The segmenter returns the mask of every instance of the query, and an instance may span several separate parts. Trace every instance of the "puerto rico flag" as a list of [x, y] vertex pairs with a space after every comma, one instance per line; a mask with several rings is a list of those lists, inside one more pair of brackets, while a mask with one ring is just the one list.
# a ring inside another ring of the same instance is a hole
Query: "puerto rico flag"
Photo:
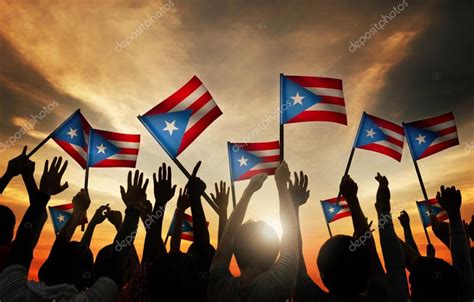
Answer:
[[343, 91], [342, 80], [329, 78], [305, 76], [289, 76], [280, 74], [281, 95], [280, 100], [281, 120], [281, 124], [316, 121], [331, 122], [347, 125], [347, 119]]
[[438, 221], [443, 221], [448, 219], [448, 217], [447, 213], [441, 206], [438, 202], [436, 198], [431, 199], [427, 201], [429, 202], [423, 201], [417, 201], [417, 205], [420, 216], [424, 227], [427, 227], [431, 225], [430, 215], [430, 211], [429, 209], [431, 206], [431, 213], [435, 216], [437, 217]]
[[[59, 233], [66, 224], [69, 219], [71, 218], [73, 210], [73, 204], [71, 203], [67, 203], [69, 204], [65, 204], [56, 206], [48, 206], [54, 230], [56, 235], [60, 234]], [[87, 219], [88, 218], [84, 217], [83, 221], [80, 223], [83, 224], [87, 223]]]
[[380, 118], [368, 114], [364, 112], [362, 118], [358, 133], [354, 143], [354, 147], [381, 153], [393, 158], [398, 161], [401, 161], [404, 138], [404, 131], [402, 126]]
[[330, 223], [345, 217], [351, 216], [351, 213], [348, 205], [344, 198], [341, 196], [339, 200], [339, 203], [337, 203], [337, 197], [321, 201], [322, 206], [324, 215], [327, 222], [328, 223]]
[[143, 115], [138, 117], [147, 129], [171, 157], [175, 158], [189, 146], [213, 121], [219, 117], [222, 113], [209, 92], [201, 81], [195, 76], [176, 92]]
[[53, 140], [71, 156], [82, 168], [86, 168], [89, 136], [91, 126], [78, 109], [59, 127], [52, 133]]
[[128, 167], [135, 168], [139, 151], [140, 135], [130, 134], [125, 134], [94, 129], [91, 129], [89, 142], [88, 167]]
[[[184, 217], [181, 229], [182, 229], [181, 238], [185, 240], [192, 241], [193, 241], [193, 219], [191, 215], [185, 214], [184, 213]], [[174, 215], [168, 232], [168, 236], [172, 236], [172, 235], [174, 228], [175, 221], [175, 217]], [[209, 222], [206, 222], [207, 227], [209, 224]]]
[[231, 179], [234, 181], [249, 179], [256, 174], [265, 173], [269, 175], [273, 175], [280, 164], [280, 146], [278, 141], [273, 141], [269, 142], [249, 143], [232, 143], [228, 142], [228, 150], [231, 174]]
[[426, 157], [459, 144], [457, 130], [453, 113], [448, 113], [443, 115], [413, 122], [408, 123], [404, 123], [404, 126], [407, 137], [407, 141], [411, 151], [412, 156], [416, 160]]

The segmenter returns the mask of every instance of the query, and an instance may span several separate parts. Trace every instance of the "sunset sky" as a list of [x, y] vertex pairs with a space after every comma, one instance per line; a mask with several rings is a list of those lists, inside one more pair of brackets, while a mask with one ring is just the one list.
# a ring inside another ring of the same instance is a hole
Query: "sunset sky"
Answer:
[[[323, 76], [342, 79], [348, 119], [348, 126], [331, 123], [300, 123], [285, 126], [285, 157], [291, 170], [303, 170], [309, 177], [311, 196], [301, 212], [304, 253], [311, 277], [321, 284], [315, 262], [319, 248], [328, 236], [319, 200], [336, 196], [361, 115], [363, 111], [398, 123], [411, 121], [451, 112], [455, 115], [461, 145], [418, 161], [429, 197], [434, 197], [441, 184], [456, 185], [463, 193], [463, 218], [468, 220], [474, 212], [474, 177], [473, 18], [473, 1], [426, 1], [422, 4], [409, 1], [170, 1], [0, 1], [0, 169], [4, 172], [8, 160], [20, 153], [23, 145], [33, 148], [75, 110], [80, 108], [93, 127], [118, 132], [142, 134], [137, 167], [150, 178], [163, 161], [174, 168], [174, 182], [183, 187], [186, 179], [136, 118], [167, 97], [196, 74], [203, 81], [223, 113], [179, 158], [189, 170], [199, 160], [203, 161], [199, 174], [207, 183], [209, 194], [215, 181], [229, 180], [226, 141], [241, 141], [279, 107], [279, 74]], [[359, 198], [365, 215], [376, 221], [374, 201], [377, 184], [373, 177], [379, 171], [390, 179], [393, 215], [404, 209], [408, 211], [419, 248], [425, 254], [427, 241], [414, 203], [423, 196], [406, 143], [401, 163], [380, 154], [362, 150], [356, 150], [350, 174], [359, 185]], [[124, 210], [118, 187], [126, 182], [127, 168], [101, 169], [95, 168], [90, 171], [89, 189], [92, 202], [88, 217], [102, 204], [109, 203], [113, 209]], [[71, 161], [64, 177], [69, 183], [68, 190], [52, 198], [50, 206], [69, 202], [84, 184], [84, 170], [54, 142], [50, 141], [32, 157], [36, 164], [36, 178], [39, 182], [44, 160], [60, 155]], [[269, 178], [251, 202], [246, 219], [262, 219], [280, 231], [277, 194], [273, 178]], [[21, 178], [16, 178], [0, 197], [0, 203], [13, 208], [19, 222], [29, 202]], [[30, 277], [37, 278], [37, 270], [48, 254], [55, 236], [49, 218], [36, 249]], [[96, 229], [92, 243], [94, 253], [113, 240], [115, 229], [106, 221]], [[6, 147], [6, 142], [35, 115], [54, 102], [58, 105], [25, 134], [13, 139], [14, 145]], [[252, 141], [278, 140], [279, 121], [273, 118], [266, 128], [258, 133]], [[352, 234], [352, 224], [349, 217], [331, 224], [334, 234]], [[212, 241], [216, 245], [218, 218], [211, 208], [205, 205]], [[438, 256], [450, 261], [448, 251], [429, 229]], [[176, 202], [174, 198], [165, 215], [163, 231], [165, 236]], [[135, 245], [141, 253], [145, 229], [141, 225]], [[368, 32], [371, 38], [354, 50], [349, 47]], [[383, 28], [374, 32], [373, 25], [383, 19], [388, 20]], [[238, 197], [249, 181], [235, 183]], [[403, 8], [390, 20], [385, 17], [398, 5]], [[403, 236], [399, 222], [395, 219], [397, 234]], [[148, 197], [153, 199], [153, 190], [149, 186]], [[82, 234], [78, 229], [74, 238], [79, 240]]]

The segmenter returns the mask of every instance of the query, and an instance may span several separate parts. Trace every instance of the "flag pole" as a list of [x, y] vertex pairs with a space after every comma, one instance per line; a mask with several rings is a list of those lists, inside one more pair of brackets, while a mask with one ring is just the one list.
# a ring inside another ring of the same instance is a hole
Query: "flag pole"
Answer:
[[325, 218], [326, 224], [329, 234], [331, 238], [333, 237], [331, 229], [329, 224], [328, 221], [325, 210], [324, 211], [323, 201], [320, 201], [321, 206], [323, 211], [323, 214]]
[[45, 144], [55, 133], [55, 132], [68, 122], [76, 113], [80, 112], [80, 109], [77, 109], [73, 114], [62, 123], [52, 132], [45, 138], [33, 149], [27, 154], [27, 158], [29, 158]]
[[231, 144], [229, 141], [227, 142], [228, 152], [229, 166], [230, 176], [230, 180], [232, 195], [233, 208], [235, 209], [236, 205], [236, 199], [235, 186], [233, 178], [233, 172], [231, 160], [232, 156], [231, 155], [232, 149]]
[[[164, 243], [164, 245], [165, 247], [169, 239], [170, 235], [170, 231], [168, 230]], [[170, 228], [172, 225], [174, 229], [175, 219], [176, 212], [174, 212], [173, 215], [171, 222]]]
[[283, 94], [283, 73], [280, 73], [280, 98], [279, 102], [280, 112], [280, 122], [279, 129], [280, 157], [280, 159], [281, 163], [284, 159], [284, 127], [283, 118], [282, 114], [283, 114], [281, 107], [281, 101]]
[[[168, 151], [161, 143], [160, 140], [159, 140], [142, 120], [140, 115], [137, 117], [143, 125], [155, 139], [160, 145], [162, 148], [181, 171], [188, 179], [191, 178], [191, 175], [186, 169], [180, 162], [177, 158], [173, 157]], [[212, 200], [206, 192], [203, 192], [203, 197], [209, 204], [214, 210], [217, 214], [218, 212], [218, 208], [217, 206]]]

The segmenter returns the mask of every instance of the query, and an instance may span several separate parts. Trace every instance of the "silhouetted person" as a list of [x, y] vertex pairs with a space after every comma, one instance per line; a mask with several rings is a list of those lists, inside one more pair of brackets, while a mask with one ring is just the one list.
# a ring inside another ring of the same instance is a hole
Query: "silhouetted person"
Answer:
[[8, 207], [0, 204], [0, 274], [6, 266], [8, 257], [10, 253], [11, 249], [11, 245], [13, 238], [16, 219], [14, 214], [12, 210]]

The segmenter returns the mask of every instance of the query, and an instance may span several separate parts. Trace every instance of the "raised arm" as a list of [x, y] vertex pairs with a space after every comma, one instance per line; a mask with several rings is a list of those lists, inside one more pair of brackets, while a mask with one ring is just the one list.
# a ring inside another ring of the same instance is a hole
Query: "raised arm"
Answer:
[[27, 149], [27, 146], [24, 146], [22, 153], [18, 156], [10, 160], [8, 163], [7, 169], [4, 174], [0, 179], [0, 195], [4, 190], [12, 179], [16, 176], [20, 175], [20, 174], [24, 169], [24, 165], [29, 163], [30, 162], [27, 157], [26, 153]]
[[219, 224], [218, 231], [218, 242], [221, 237], [228, 219], [227, 214], [230, 189], [231, 188], [226, 188], [226, 183], [220, 180], [220, 184], [215, 183], [215, 195], [211, 192], [211, 198], [218, 207]]
[[87, 190], [81, 189], [74, 197], [72, 200], [73, 206], [73, 212], [71, 218], [69, 219], [61, 230], [56, 238], [57, 243], [64, 243], [70, 241], [74, 233], [77, 226], [82, 222], [85, 215], [89, 207], [91, 202]]
[[432, 215], [430, 217], [431, 223], [431, 227], [436, 237], [449, 249], [450, 249], [450, 239], [449, 224], [443, 221], [439, 221], [436, 216]]
[[387, 271], [388, 293], [389, 301], [402, 302], [406, 302], [408, 298], [408, 286], [405, 272], [403, 251], [394, 229], [391, 213], [390, 198], [390, 192], [387, 178], [377, 173], [376, 179], [379, 183], [375, 206], [377, 211], [379, 224], [380, 241]]
[[410, 225], [410, 218], [408, 214], [408, 213], [404, 210], [400, 212], [400, 216], [398, 218], [403, 228], [404, 232], [405, 243], [414, 251], [420, 255], [418, 248], [414, 239]]
[[252, 195], [261, 188], [268, 175], [266, 174], [259, 174], [252, 177], [249, 184], [243, 193], [238, 203], [229, 218], [220, 241], [211, 265], [211, 271], [213, 267], [220, 265], [228, 266], [231, 260], [233, 251], [232, 248], [232, 244], [235, 233], [242, 224]]
[[145, 221], [145, 228], [147, 229], [143, 254], [143, 262], [151, 262], [158, 257], [167, 253], [162, 237], [162, 231], [163, 217], [165, 212], [166, 204], [171, 200], [175, 193], [177, 186], [172, 184], [172, 174], [171, 167], [167, 167], [164, 162], [160, 168], [159, 166], [158, 175], [158, 179], [156, 173], [153, 174], [155, 203], [152, 213]]
[[186, 187], [184, 190], [180, 189], [177, 203], [177, 207], [174, 215], [173, 222], [173, 227], [171, 236], [170, 249], [170, 253], [180, 252], [180, 248], [182, 229], [181, 227], [183, 222], [185, 212], [190, 206], [190, 202], [188, 193]]
[[204, 193], [206, 188], [206, 184], [202, 180], [196, 176], [200, 166], [201, 162], [198, 162], [193, 170], [192, 175], [188, 182], [187, 186], [189, 194], [192, 215], [193, 217], [193, 241], [197, 248], [201, 247], [207, 249], [207, 247], [210, 243], [210, 239], [209, 232], [207, 227], [206, 218], [203, 209], [201, 201], [201, 197]]
[[96, 211], [94, 215], [88, 225], [85, 232], [84, 233], [81, 242], [82, 245], [89, 247], [91, 242], [92, 236], [97, 225], [102, 223], [107, 217], [108, 213], [110, 210], [109, 204], [101, 206], [96, 210]]
[[474, 285], [472, 267], [468, 242], [465, 229], [461, 217], [460, 211], [462, 200], [461, 192], [454, 187], [446, 188], [442, 185], [439, 192], [437, 192], [437, 198], [438, 202], [446, 211], [449, 217], [450, 235], [450, 242], [452, 261], [454, 267], [459, 271], [460, 275], [462, 298], [463, 301], [471, 301], [474, 297]]

